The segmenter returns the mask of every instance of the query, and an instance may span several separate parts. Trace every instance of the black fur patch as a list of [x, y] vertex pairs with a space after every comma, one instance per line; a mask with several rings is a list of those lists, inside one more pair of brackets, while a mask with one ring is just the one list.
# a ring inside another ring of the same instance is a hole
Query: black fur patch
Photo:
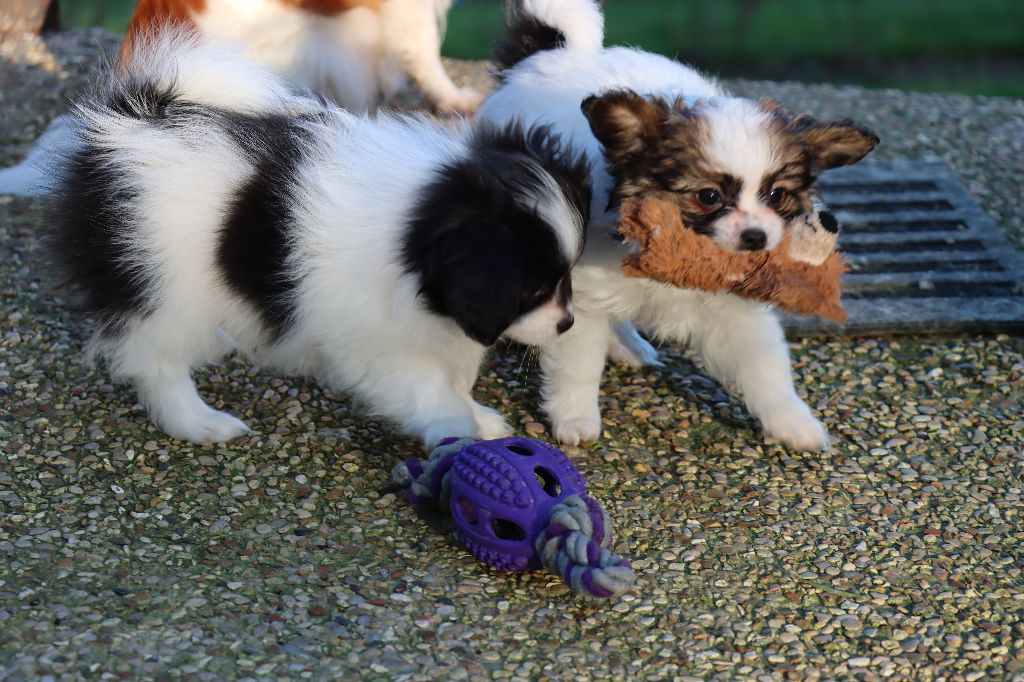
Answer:
[[305, 154], [309, 133], [300, 120], [291, 117], [275, 116], [256, 118], [232, 114], [224, 116], [226, 128], [254, 164], [254, 173], [239, 188], [226, 214], [217, 251], [217, 262], [228, 284], [259, 309], [265, 323], [277, 337], [285, 333], [292, 322], [294, 311], [293, 297], [298, 283], [288, 266], [290, 251], [290, 235], [294, 225], [293, 200], [298, 170]]
[[[677, 177], [674, 188], [667, 189], [673, 202], [680, 206], [685, 224], [699, 234], [715, 235], [715, 222], [736, 208], [743, 185], [741, 180], [728, 173], [712, 172], [705, 177], [695, 181], [689, 188], [679, 186]], [[705, 187], [716, 189], [720, 192], [721, 204], [718, 208], [709, 208], [704, 206], [691, 195]]]
[[783, 200], [773, 207], [776, 213], [786, 220], [791, 220], [796, 216], [807, 211], [810, 205], [808, 191], [814, 179], [809, 170], [809, 162], [805, 154], [797, 154], [796, 159], [787, 163], [780, 168], [763, 179], [758, 191], [759, 199], [767, 205], [771, 206], [769, 198], [772, 191], [777, 188], [785, 191]]
[[[105, 114], [144, 120], [169, 132], [181, 126], [218, 126], [232, 136], [254, 167], [254, 173], [240, 187], [226, 211], [216, 255], [225, 282], [259, 309], [266, 325], [278, 336], [286, 331], [294, 313], [292, 297], [297, 284], [286, 265], [289, 254], [289, 234], [293, 221], [291, 202], [297, 171], [309, 138], [307, 124], [318, 117], [246, 116], [180, 101], [172, 89], [162, 89], [147, 81], [115, 79], [104, 96], [83, 104], [83, 109], [101, 111]], [[117, 155], [86, 143], [63, 167], [57, 201], [56, 232], [50, 243], [56, 263], [60, 266], [74, 298], [83, 310], [99, 317], [103, 332], [116, 332], [130, 316], [148, 313], [153, 284], [139, 254], [129, 249], [130, 236], [144, 216], [134, 216], [139, 197], [124, 187], [133, 170], [117, 163]]]
[[63, 283], [70, 291], [73, 303], [83, 311], [97, 317], [103, 333], [116, 334], [130, 316], [148, 313], [147, 300], [153, 284], [137, 254], [129, 248], [128, 239], [135, 226], [134, 206], [136, 196], [118, 181], [131, 170], [114, 164], [109, 152], [86, 145], [70, 158], [62, 171], [53, 223], [55, 229], [48, 243], [54, 263], [61, 269]]
[[112, 112], [122, 116], [144, 119], [161, 119], [166, 118], [168, 108], [174, 103], [174, 93], [167, 89], [158, 88], [154, 83], [145, 81], [137, 81], [124, 83], [113, 87], [104, 105]]
[[[149, 300], [152, 290], [152, 277], [145, 269], [141, 254], [129, 247], [130, 238], [139, 217], [134, 214], [137, 198], [133, 190], [126, 188], [125, 178], [130, 177], [132, 169], [118, 163], [116, 154], [88, 142], [88, 128], [80, 131], [81, 147], [60, 167], [56, 185], [58, 198], [53, 206], [53, 232], [48, 241], [53, 261], [61, 271], [62, 284], [69, 290], [73, 303], [84, 312], [97, 316], [102, 334], [117, 334], [130, 317], [150, 313]], [[171, 90], [158, 88], [151, 83], [114, 80], [109, 89], [95, 100], [83, 103], [85, 109], [139, 119], [163, 119], [174, 98]]]
[[469, 156], [442, 169], [435, 180], [422, 190], [402, 249], [406, 269], [420, 278], [420, 292], [426, 306], [434, 313], [452, 318], [468, 336], [485, 345], [491, 345], [518, 318], [556, 295], [567, 296], [565, 280], [580, 253], [564, 253], [555, 228], [544, 221], [535, 210], [516, 201], [516, 192], [544, 189], [544, 172], [552, 176], [568, 201], [578, 209], [583, 225], [578, 239], [582, 249], [591, 193], [587, 167], [581, 158], [564, 151], [558, 139], [543, 127], [525, 131], [518, 124], [502, 129], [484, 129], [476, 136]]
[[506, 33], [502, 40], [495, 48], [491, 58], [499, 74], [511, 68], [523, 60], [538, 52], [561, 48], [566, 45], [566, 36], [558, 29], [545, 24], [533, 16], [523, 13], [518, 0], [509, 0], [506, 9]]
[[572, 150], [548, 125], [536, 125], [526, 130], [520, 122], [516, 121], [504, 127], [481, 126], [477, 130], [474, 145], [474, 152], [499, 151], [526, 156], [538, 161], [559, 186], [566, 197], [579, 212], [586, 223], [589, 213], [592, 194], [590, 167], [584, 155]]

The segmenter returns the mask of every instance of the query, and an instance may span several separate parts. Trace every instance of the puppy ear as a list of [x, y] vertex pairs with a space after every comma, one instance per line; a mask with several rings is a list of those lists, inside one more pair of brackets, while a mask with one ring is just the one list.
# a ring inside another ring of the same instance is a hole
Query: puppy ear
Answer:
[[809, 116], [802, 115], [792, 121], [790, 128], [799, 138], [811, 158], [811, 169], [814, 173], [855, 163], [860, 160], [873, 150], [880, 140], [872, 131], [849, 120], [821, 124]]
[[493, 345], [517, 317], [520, 280], [517, 273], [509, 272], [509, 264], [483, 248], [470, 251], [455, 249], [443, 272], [438, 272], [434, 283], [436, 297], [440, 299], [447, 313], [469, 337], [486, 346]]
[[658, 138], [666, 119], [667, 110], [664, 105], [647, 99], [632, 91], [624, 90], [589, 97], [583, 101], [581, 108], [589, 122], [593, 134], [604, 146], [608, 160], [614, 165], [626, 164], [645, 150]]
[[470, 338], [484, 345], [492, 345], [517, 317], [522, 276], [518, 267], [521, 257], [518, 244], [507, 225], [486, 216], [482, 209], [464, 204], [460, 206], [448, 201], [444, 213], [424, 216], [422, 226], [415, 230], [411, 241], [405, 249], [409, 268], [420, 273], [420, 293], [428, 308], [437, 314], [451, 318]]

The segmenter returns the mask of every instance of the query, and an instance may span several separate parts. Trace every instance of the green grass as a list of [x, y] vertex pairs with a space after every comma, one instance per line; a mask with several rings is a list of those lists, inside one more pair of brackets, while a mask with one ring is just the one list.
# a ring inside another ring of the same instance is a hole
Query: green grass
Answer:
[[[631, 45], [683, 59], [724, 76], [850, 83], [915, 90], [930, 90], [1024, 97], [1024, 3], [1019, 0], [762, 0], [719, 0], [713, 3], [696, 0], [606, 0], [607, 44]], [[445, 51], [449, 56], [474, 59], [485, 58], [502, 32], [503, 18], [499, 2], [477, 1], [460, 5], [451, 13]]]
[[[606, 0], [608, 44], [633, 45], [686, 60], [724, 76], [842, 82], [916, 90], [933, 90], [1024, 97], [1024, 0], [716, 0]], [[496, 0], [473, 0], [459, 4], [451, 13], [444, 53], [455, 58], [486, 59], [504, 27], [501, 3]], [[135, 0], [60, 0], [65, 25], [100, 25], [115, 31], [123, 31]]]
[[[1014, 54], [1024, 57], [1024, 2], [1009, 0], [756, 0], [750, 3], [752, 10], [744, 16], [738, 0], [719, 0], [713, 3], [694, 0], [608, 0], [605, 5], [608, 44], [637, 45], [662, 54], [700, 54], [712, 57], [753, 60], [788, 60], [798, 58], [840, 58], [849, 54], [866, 53], [877, 57], [972, 56], [979, 54]], [[500, 3], [476, 1], [458, 6], [451, 14], [446, 50], [451, 56], [482, 59], [501, 30], [502, 15]]]
[[123, 33], [126, 27], [136, 0], [58, 0], [62, 25], [83, 27], [94, 26], [101, 26], [117, 33]]

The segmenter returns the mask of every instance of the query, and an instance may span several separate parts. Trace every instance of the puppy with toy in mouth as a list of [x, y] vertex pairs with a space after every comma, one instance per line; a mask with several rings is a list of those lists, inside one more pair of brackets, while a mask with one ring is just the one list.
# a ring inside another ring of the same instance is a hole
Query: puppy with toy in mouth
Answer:
[[773, 104], [730, 96], [715, 81], [676, 61], [636, 49], [603, 47], [603, 16], [594, 0], [511, 0], [508, 34], [496, 54], [501, 85], [482, 105], [479, 118], [497, 123], [549, 124], [588, 157], [595, 189], [591, 209], [591, 236], [574, 275], [576, 327], [541, 352], [544, 405], [559, 441], [572, 444], [597, 438], [602, 428], [597, 396], [607, 355], [637, 363], [656, 362], [656, 351], [633, 330], [631, 321], [659, 339], [688, 342], [716, 378], [741, 394], [750, 412], [761, 421], [765, 434], [794, 449], [815, 450], [829, 446], [828, 432], [794, 390], [787, 344], [778, 320], [769, 307], [730, 295], [673, 288], [642, 278], [626, 278], [618, 267], [627, 248], [615, 237], [616, 210], [620, 200], [649, 193], [677, 204], [686, 224], [734, 250], [774, 249], [789, 226], [813, 210], [810, 192], [815, 177], [824, 170], [858, 162], [878, 144], [876, 135], [851, 121], [820, 122], [808, 116], [789, 114]]
[[170, 435], [197, 442], [226, 441], [249, 432], [241, 420], [208, 406], [198, 393], [191, 372], [236, 348], [264, 365], [313, 375], [365, 402], [372, 413], [389, 419], [429, 447], [446, 436], [498, 438], [511, 431], [500, 414], [476, 403], [470, 394], [486, 347], [503, 336], [531, 345], [548, 344], [573, 325], [570, 272], [582, 249], [591, 196], [587, 166], [544, 127], [445, 125], [420, 117], [354, 115], [314, 97], [294, 94], [270, 68], [189, 33], [167, 30], [149, 43], [138, 43], [127, 70], [111, 75], [105, 89], [78, 104], [68, 119], [70, 142], [49, 170], [56, 210], [51, 246], [74, 300], [98, 322], [87, 350], [105, 359], [114, 378], [133, 383], [151, 419]]

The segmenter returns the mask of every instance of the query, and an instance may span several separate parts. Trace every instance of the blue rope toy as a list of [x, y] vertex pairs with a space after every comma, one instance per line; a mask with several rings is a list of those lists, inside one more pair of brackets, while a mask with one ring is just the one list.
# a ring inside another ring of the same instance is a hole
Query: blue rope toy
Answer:
[[562, 452], [544, 442], [524, 438], [510, 438], [487, 441], [448, 438], [440, 443], [426, 461], [411, 458], [394, 467], [392, 481], [405, 488], [408, 501], [415, 507], [434, 502], [451, 513], [457, 538], [477, 559], [503, 571], [535, 570], [543, 565], [577, 593], [596, 598], [610, 598], [630, 590], [636, 579], [629, 561], [611, 554], [612, 531], [608, 516], [601, 506], [586, 494], [584, 477]]

